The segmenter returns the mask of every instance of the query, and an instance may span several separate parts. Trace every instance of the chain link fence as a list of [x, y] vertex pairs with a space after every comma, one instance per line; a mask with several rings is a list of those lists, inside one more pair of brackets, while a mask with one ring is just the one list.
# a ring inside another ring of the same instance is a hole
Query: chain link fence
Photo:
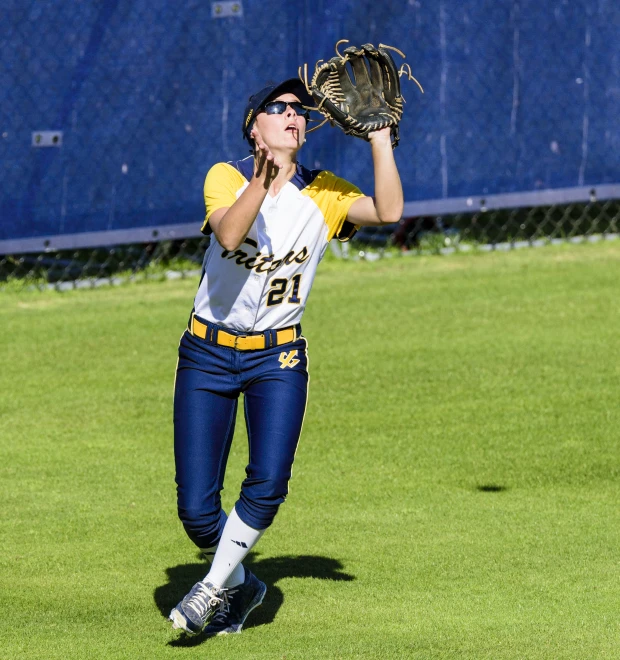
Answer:
[[[458, 214], [403, 218], [399, 223], [376, 228], [362, 228], [349, 243], [332, 242], [328, 258], [373, 260], [381, 258], [425, 254], [448, 254], [460, 251], [506, 249], [537, 246], [566, 241], [574, 242], [613, 239], [620, 237], [620, 200], [581, 204], [558, 205]], [[0, 288], [70, 288], [93, 287], [139, 279], [177, 278], [198, 275], [209, 239], [205, 237], [192, 238], [74, 250], [61, 250], [0, 256]]]

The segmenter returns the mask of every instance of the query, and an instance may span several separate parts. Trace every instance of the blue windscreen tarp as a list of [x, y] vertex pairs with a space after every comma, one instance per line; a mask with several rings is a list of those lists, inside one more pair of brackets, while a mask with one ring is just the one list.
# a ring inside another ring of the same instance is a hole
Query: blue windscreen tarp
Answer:
[[[201, 224], [204, 212], [202, 189], [205, 173], [214, 162], [245, 157], [249, 148], [241, 138], [242, 112], [248, 96], [268, 82], [296, 76], [299, 65], [333, 57], [335, 42], [345, 37], [353, 44], [389, 44], [402, 50], [426, 93], [422, 95], [414, 83], [401, 78], [406, 103], [399, 146], [395, 152], [408, 202], [620, 183], [620, 39], [620, 4], [615, 0], [470, 0], [358, 2], [343, 0], [222, 2], [145, 0], [24, 3], [8, 0], [0, 26], [0, 117], [0, 156], [2, 164], [0, 240], [191, 223]], [[368, 144], [327, 126], [310, 135], [301, 155], [306, 166], [330, 169], [373, 194], [372, 163]], [[63, 133], [56, 146], [33, 146], [33, 135], [43, 131]]]

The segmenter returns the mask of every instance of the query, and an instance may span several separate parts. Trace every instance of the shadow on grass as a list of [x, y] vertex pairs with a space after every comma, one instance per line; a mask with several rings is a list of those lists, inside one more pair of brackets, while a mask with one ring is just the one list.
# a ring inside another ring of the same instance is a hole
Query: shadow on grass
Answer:
[[494, 484], [485, 484], [476, 486], [476, 490], [480, 492], [494, 492], [492, 493], [500, 492], [504, 492], [509, 489], [505, 486]]
[[[256, 574], [267, 586], [267, 592], [263, 605], [252, 613], [244, 629], [270, 624], [274, 619], [284, 600], [284, 594], [276, 584], [279, 580], [286, 578], [314, 578], [341, 581], [353, 581], [355, 577], [343, 571], [343, 564], [339, 561], [328, 557], [309, 555], [269, 557], [261, 559], [257, 554], [253, 554], [244, 559], [244, 566]], [[205, 562], [174, 566], [166, 570], [168, 582], [154, 590], [154, 600], [162, 615], [167, 618], [171, 610], [185, 595], [197, 581], [203, 579], [208, 569]], [[183, 636], [168, 643], [172, 646], [190, 647], [199, 645], [207, 639], [205, 636], [190, 637]]]

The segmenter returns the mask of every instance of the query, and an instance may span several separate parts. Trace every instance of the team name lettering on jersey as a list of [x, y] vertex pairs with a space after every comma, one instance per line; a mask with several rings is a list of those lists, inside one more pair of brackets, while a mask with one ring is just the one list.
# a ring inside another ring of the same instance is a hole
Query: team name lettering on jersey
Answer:
[[225, 250], [221, 253], [221, 257], [228, 260], [233, 260], [239, 265], [243, 265], [246, 269], [258, 272], [270, 272], [275, 270], [283, 263], [287, 265], [294, 263], [301, 264], [308, 260], [310, 255], [307, 247], [304, 247], [296, 253], [293, 249], [282, 259], [275, 259], [275, 254], [266, 255], [262, 255], [258, 252], [252, 257], [245, 251], [238, 249], [233, 252]]

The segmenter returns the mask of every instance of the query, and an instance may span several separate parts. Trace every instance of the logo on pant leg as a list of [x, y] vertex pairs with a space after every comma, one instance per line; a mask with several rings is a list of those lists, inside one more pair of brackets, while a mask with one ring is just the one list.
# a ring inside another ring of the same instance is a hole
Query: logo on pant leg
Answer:
[[298, 351], [294, 350], [287, 353], [283, 352], [280, 354], [279, 361], [281, 364], [281, 369], [288, 367], [292, 368], [296, 366], [300, 361], [300, 360], [296, 358]]

